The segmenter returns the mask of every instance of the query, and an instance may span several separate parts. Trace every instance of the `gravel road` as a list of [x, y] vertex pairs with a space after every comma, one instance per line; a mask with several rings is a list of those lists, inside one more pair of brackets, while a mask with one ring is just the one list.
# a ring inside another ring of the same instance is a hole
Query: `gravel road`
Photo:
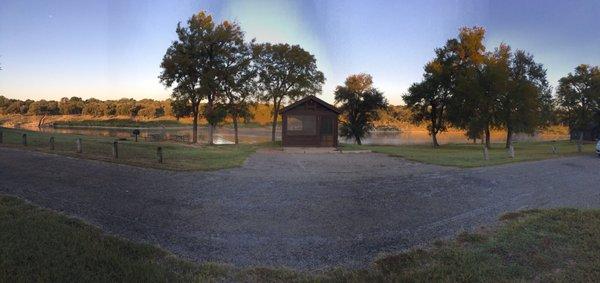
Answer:
[[0, 193], [19, 196], [36, 204], [84, 219], [108, 232], [140, 242], [155, 244], [185, 258], [197, 261], [213, 261], [242, 266], [282, 266], [306, 270], [320, 269], [332, 266], [364, 267], [382, 253], [399, 251], [430, 242], [434, 239], [452, 237], [458, 232], [496, 223], [498, 216], [504, 212], [537, 207], [600, 207], [600, 158], [585, 156], [473, 169], [460, 169], [421, 164], [374, 153], [354, 154], [291, 154], [278, 151], [264, 151], [251, 156], [243, 167], [212, 172], [175, 172], [141, 168], [5, 148], [0, 148]]

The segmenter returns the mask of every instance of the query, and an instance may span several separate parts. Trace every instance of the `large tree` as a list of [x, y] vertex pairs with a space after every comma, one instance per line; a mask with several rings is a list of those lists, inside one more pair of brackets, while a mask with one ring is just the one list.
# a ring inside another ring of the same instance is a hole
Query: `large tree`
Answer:
[[518, 49], [514, 54], [509, 52], [507, 65], [508, 71], [508, 86], [505, 92], [502, 92], [499, 97], [500, 106], [498, 110], [497, 118], [500, 124], [505, 128], [507, 133], [506, 142], [507, 149], [512, 142], [513, 134], [517, 132], [532, 133], [540, 126], [545, 124], [548, 119], [547, 112], [551, 111], [552, 103], [551, 91], [546, 78], [546, 71], [542, 64], [536, 63], [532, 55]]
[[343, 113], [344, 117], [341, 128], [341, 135], [355, 140], [358, 145], [362, 144], [362, 140], [373, 128], [373, 122], [379, 118], [379, 110], [387, 108], [388, 104], [386, 99], [380, 91], [373, 87], [372, 77], [367, 74], [350, 75], [346, 80], [343, 86], [337, 86], [335, 93], [335, 103], [339, 104], [339, 108]]
[[173, 91], [172, 96], [174, 100], [182, 101], [186, 101], [190, 103], [193, 119], [193, 129], [192, 142], [197, 144], [198, 130], [198, 119], [200, 102], [205, 98], [209, 88], [202, 84], [206, 82], [204, 78], [211, 67], [211, 63], [207, 54], [214, 42], [214, 32], [215, 26], [211, 16], [201, 12], [189, 19], [185, 27], [178, 23], [176, 31], [178, 39], [173, 41], [172, 45], [168, 48], [161, 64], [162, 72], [159, 77], [162, 83], [168, 87], [173, 87]]
[[234, 128], [234, 140], [235, 144], [239, 144], [238, 129], [239, 118], [247, 118], [250, 114], [249, 107], [252, 103], [252, 99], [256, 96], [258, 89], [258, 83], [257, 76], [258, 72], [257, 65], [254, 59], [253, 45], [255, 41], [249, 42], [245, 42], [243, 33], [237, 25], [225, 25], [228, 30], [222, 31], [232, 35], [228, 44], [222, 45], [220, 54], [221, 56], [218, 75], [218, 79], [220, 90], [223, 95], [223, 106], [227, 113], [232, 119]]
[[445, 47], [454, 53], [457, 59], [454, 69], [453, 91], [448, 110], [449, 119], [454, 126], [466, 130], [470, 139], [484, 136], [486, 147], [490, 147], [490, 136], [491, 128], [495, 126], [494, 113], [497, 106], [497, 95], [505, 86], [496, 83], [500, 77], [505, 75], [502, 63], [502, 50], [500, 49], [493, 53], [487, 52], [483, 43], [485, 31], [482, 27], [461, 28], [459, 38], [449, 40]]
[[600, 115], [600, 68], [583, 64], [575, 68], [575, 73], [569, 73], [567, 76], [560, 79], [557, 91], [559, 105], [565, 113], [566, 119], [571, 132], [580, 134], [580, 139], [583, 138], [583, 132], [593, 123], [599, 123], [598, 119]]
[[272, 141], [275, 141], [276, 129], [279, 114], [284, 98], [292, 101], [307, 95], [317, 94], [321, 91], [321, 87], [325, 80], [323, 73], [317, 69], [316, 60], [314, 56], [297, 45], [264, 43], [264, 44], [255, 45], [254, 50], [259, 70], [258, 74], [262, 93], [262, 99], [273, 104], [272, 121]]
[[403, 100], [411, 110], [412, 114], [412, 120], [416, 122], [427, 122], [427, 128], [429, 133], [432, 138], [432, 143], [434, 147], [438, 147], [439, 143], [437, 139], [437, 134], [446, 130], [448, 125], [447, 109], [452, 92], [453, 75], [452, 70], [456, 56], [446, 48], [440, 48], [436, 50], [436, 58], [427, 64], [424, 69], [425, 73], [422, 81], [418, 83], [414, 83], [409, 89], [407, 94], [403, 96]]

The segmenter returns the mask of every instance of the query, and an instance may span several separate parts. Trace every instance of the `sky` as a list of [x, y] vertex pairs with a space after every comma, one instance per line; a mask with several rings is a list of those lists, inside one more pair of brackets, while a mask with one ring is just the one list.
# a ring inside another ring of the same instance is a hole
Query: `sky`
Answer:
[[0, 0], [0, 95], [21, 99], [57, 99], [74, 96], [103, 99], [136, 98], [167, 99], [172, 92], [159, 83], [160, 63], [167, 48], [176, 37], [175, 29], [178, 22], [184, 22], [195, 13], [205, 10], [218, 21], [231, 20], [239, 23], [249, 39], [265, 42], [298, 44], [315, 56], [320, 70], [324, 72], [326, 79], [321, 98], [333, 103], [333, 91], [349, 74], [366, 73], [373, 75], [375, 87], [381, 90], [392, 104], [402, 104], [401, 97], [411, 84], [421, 80], [424, 64], [433, 58], [435, 48], [443, 46], [447, 39], [457, 36], [459, 27], [481, 25], [486, 29], [486, 47], [491, 50], [502, 42], [531, 53], [547, 68], [549, 81], [556, 87], [559, 78], [570, 72], [579, 64], [600, 65], [600, 1], [504, 0], [406, 0], [402, 1], [328, 0], [212, 0], [150, 0], [146, 1], [128, 0]]

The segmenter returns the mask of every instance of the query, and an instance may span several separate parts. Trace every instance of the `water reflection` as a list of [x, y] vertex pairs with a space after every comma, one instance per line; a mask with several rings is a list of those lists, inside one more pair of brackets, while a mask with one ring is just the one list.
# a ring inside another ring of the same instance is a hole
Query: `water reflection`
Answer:
[[[370, 136], [363, 140], [363, 144], [401, 145], [410, 144], [431, 144], [431, 138], [425, 130], [411, 130], [407, 131], [373, 131]], [[49, 128], [35, 129], [43, 132], [52, 133], [75, 134], [121, 138], [131, 138], [132, 134], [133, 128], [88, 127], [72, 127], [64, 128]], [[140, 132], [140, 139], [147, 140], [165, 139], [172, 140], [191, 140], [191, 127], [162, 127], [160, 128], [139, 128]], [[239, 138], [241, 143], [258, 143], [271, 141], [271, 129], [267, 127], [239, 128]], [[568, 135], [554, 134], [545, 133], [532, 135], [524, 134], [515, 134], [515, 141], [533, 141], [556, 140], [568, 139]], [[214, 140], [216, 144], [232, 144], [234, 140], [234, 132], [232, 128], [228, 127], [221, 127], [216, 129]], [[461, 132], [454, 131], [443, 133], [438, 136], [438, 141], [443, 144], [446, 143], [458, 143], [473, 142], [466, 139], [465, 135]], [[206, 127], [199, 127], [198, 132], [199, 142], [207, 142], [208, 130]], [[492, 142], [504, 142], [506, 135], [502, 132], [494, 132], [492, 135]], [[340, 137], [340, 143], [353, 143], [353, 140], [347, 140]], [[279, 128], [275, 139], [281, 140], [281, 132]]]

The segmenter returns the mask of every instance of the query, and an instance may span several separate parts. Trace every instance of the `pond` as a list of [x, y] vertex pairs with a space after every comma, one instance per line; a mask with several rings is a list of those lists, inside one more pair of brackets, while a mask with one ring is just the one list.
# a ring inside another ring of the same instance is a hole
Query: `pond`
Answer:
[[[431, 139], [426, 130], [418, 130], [388, 131], [373, 131], [370, 136], [363, 140], [363, 144], [397, 145], [414, 144], [431, 144]], [[54, 128], [50, 127], [31, 129], [49, 133], [78, 134], [85, 135], [121, 138], [131, 138], [134, 128], [100, 127], [63, 127]], [[140, 128], [140, 139], [148, 139], [158, 136], [167, 139], [174, 139], [177, 137], [185, 137], [189, 139], [191, 135], [191, 126], [185, 126], [183, 127], [172, 127]], [[258, 143], [271, 141], [271, 127], [243, 127], [239, 129], [239, 138], [241, 143]], [[557, 140], [569, 139], [568, 135], [543, 133], [534, 135], [522, 134], [515, 134], [515, 141], [534, 141]], [[215, 130], [214, 141], [217, 144], [232, 144], [234, 140], [234, 130], [229, 127], [220, 127]], [[443, 133], [438, 135], [438, 140], [441, 144], [450, 143], [461, 143], [470, 142], [466, 138], [463, 132], [457, 131]], [[207, 142], [208, 131], [207, 127], [199, 127], [198, 132], [199, 142]], [[500, 131], [492, 133], [492, 142], [504, 142], [505, 138], [505, 133]], [[340, 143], [353, 143], [353, 140], [347, 140], [340, 137]], [[276, 139], [281, 141], [281, 132], [278, 128]]]

